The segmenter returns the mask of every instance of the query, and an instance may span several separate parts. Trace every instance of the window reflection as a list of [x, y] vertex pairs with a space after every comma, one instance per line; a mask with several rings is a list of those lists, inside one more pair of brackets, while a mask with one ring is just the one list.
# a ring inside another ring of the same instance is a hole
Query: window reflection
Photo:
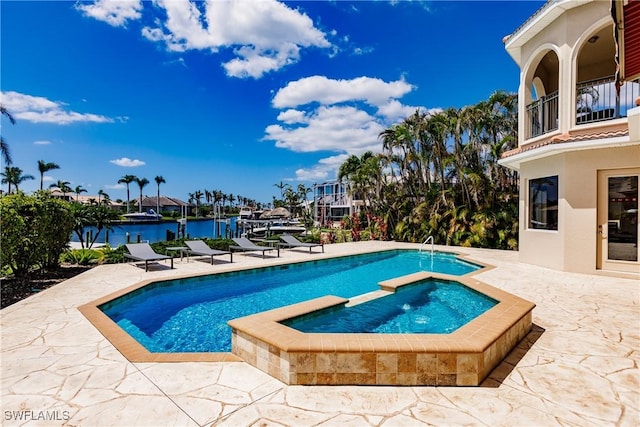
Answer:
[[612, 260], [633, 261], [638, 261], [638, 176], [626, 176], [622, 177], [609, 177], [608, 183], [608, 259]]

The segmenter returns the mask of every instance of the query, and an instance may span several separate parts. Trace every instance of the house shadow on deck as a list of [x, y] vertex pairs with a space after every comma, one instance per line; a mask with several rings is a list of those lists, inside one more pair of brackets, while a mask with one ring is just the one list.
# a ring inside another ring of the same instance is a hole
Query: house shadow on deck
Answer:
[[480, 387], [497, 388], [501, 386], [504, 381], [512, 372], [517, 365], [543, 334], [545, 329], [534, 323], [531, 330], [503, 360], [498, 366], [496, 366], [480, 385]]

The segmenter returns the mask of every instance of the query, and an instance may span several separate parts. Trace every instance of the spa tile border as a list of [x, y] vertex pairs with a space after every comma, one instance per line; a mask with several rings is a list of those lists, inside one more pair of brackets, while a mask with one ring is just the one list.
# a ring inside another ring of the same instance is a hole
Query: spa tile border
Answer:
[[233, 330], [233, 353], [247, 362], [288, 384], [333, 384], [410, 385], [478, 385], [532, 328], [532, 309], [535, 304], [470, 277], [419, 272], [380, 283], [382, 291], [379, 296], [393, 292], [399, 287], [430, 279], [438, 279], [461, 283], [498, 301], [497, 305], [451, 334], [357, 334], [335, 333], [304, 333], [283, 325], [282, 321], [318, 310], [346, 304], [349, 300], [334, 296], [327, 296], [229, 321]]

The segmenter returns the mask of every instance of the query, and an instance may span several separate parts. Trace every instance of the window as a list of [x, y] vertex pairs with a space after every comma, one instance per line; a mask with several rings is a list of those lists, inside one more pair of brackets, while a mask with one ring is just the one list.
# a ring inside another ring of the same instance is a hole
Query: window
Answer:
[[529, 212], [528, 227], [531, 229], [558, 230], [558, 176], [549, 177], [533, 179], [529, 181]]

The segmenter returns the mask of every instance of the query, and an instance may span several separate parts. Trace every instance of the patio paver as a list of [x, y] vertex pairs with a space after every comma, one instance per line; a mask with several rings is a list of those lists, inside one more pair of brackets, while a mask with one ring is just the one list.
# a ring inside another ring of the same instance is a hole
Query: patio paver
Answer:
[[0, 311], [2, 425], [177, 425], [182, 426], [237, 425], [376, 425], [389, 426], [430, 424], [515, 425], [640, 425], [640, 285], [638, 280], [559, 272], [516, 262], [518, 253], [470, 248], [437, 248], [461, 253], [497, 267], [476, 275], [477, 279], [534, 302], [534, 329], [479, 387], [288, 386], [243, 362], [129, 363], [76, 308], [81, 305], [141, 281], [339, 255], [391, 248], [419, 247], [395, 242], [363, 242], [325, 246], [325, 255], [283, 250], [278, 260], [239, 255], [233, 264], [175, 261], [175, 270], [157, 267], [148, 273], [129, 264], [100, 266]]

